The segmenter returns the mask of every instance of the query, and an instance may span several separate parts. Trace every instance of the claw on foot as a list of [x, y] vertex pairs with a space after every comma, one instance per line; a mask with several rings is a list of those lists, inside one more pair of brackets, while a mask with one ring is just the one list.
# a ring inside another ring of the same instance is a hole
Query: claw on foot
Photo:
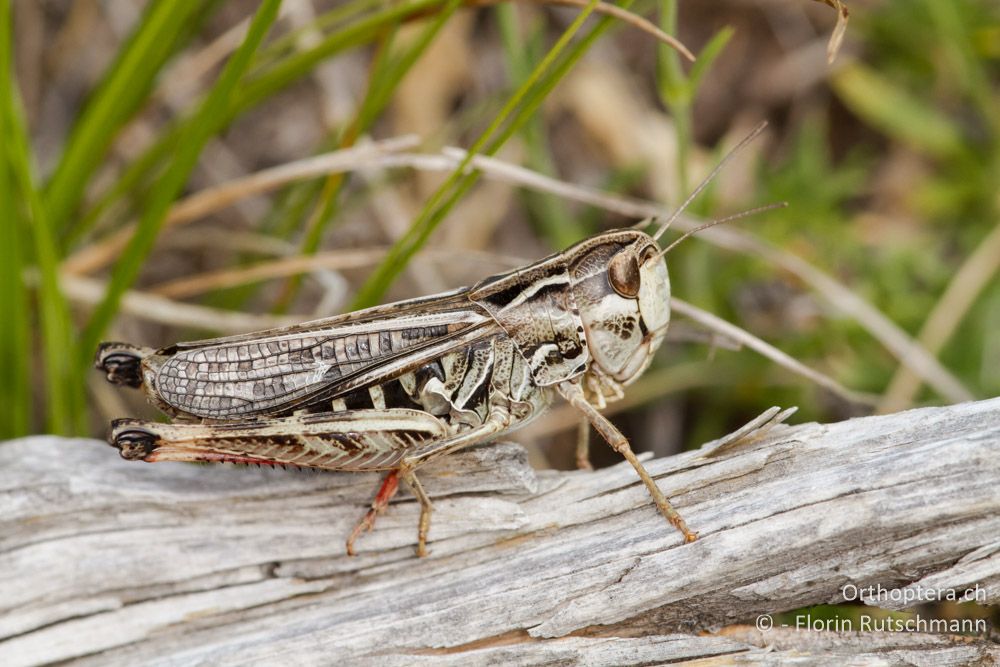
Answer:
[[371, 531], [374, 526], [375, 519], [377, 516], [377, 511], [371, 508], [354, 528], [346, 543], [346, 551], [349, 556], [355, 556], [354, 543], [362, 533]]

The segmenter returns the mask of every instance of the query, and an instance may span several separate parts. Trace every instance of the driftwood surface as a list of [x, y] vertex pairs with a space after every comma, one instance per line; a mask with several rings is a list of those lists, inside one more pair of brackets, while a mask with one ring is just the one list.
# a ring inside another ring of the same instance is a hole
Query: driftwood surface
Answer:
[[85, 664], [580, 664], [647, 663], [708, 659], [707, 664], [999, 664], [1000, 646], [987, 638], [967, 639], [929, 634], [820, 632], [730, 625], [813, 604], [842, 602], [844, 585], [963, 590], [978, 586], [981, 601], [996, 605], [1000, 591], [1000, 399], [827, 424], [779, 425], [756, 439], [645, 462], [649, 470], [701, 539], [688, 545], [665, 523], [627, 463], [594, 472], [534, 472], [520, 446], [504, 443], [470, 450], [425, 468], [422, 482], [436, 503], [428, 558], [415, 558], [417, 504], [405, 493], [358, 543], [359, 557], [346, 557], [343, 540], [368, 503], [378, 481], [375, 476], [122, 461], [101, 441], [33, 437], [0, 445], [0, 663], [6, 666], [78, 659]]

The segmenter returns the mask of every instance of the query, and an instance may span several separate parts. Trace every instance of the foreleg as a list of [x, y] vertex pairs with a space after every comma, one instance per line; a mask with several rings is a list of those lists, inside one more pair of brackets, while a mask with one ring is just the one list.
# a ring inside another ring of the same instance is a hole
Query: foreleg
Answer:
[[672, 506], [633, 452], [626, 437], [587, 401], [578, 385], [570, 382], [564, 382], [557, 385], [560, 394], [580, 411], [615, 451], [621, 454], [633, 467], [649, 491], [657, 507], [667, 520], [683, 534], [686, 542], [694, 542], [698, 535], [690, 530], [683, 519]]

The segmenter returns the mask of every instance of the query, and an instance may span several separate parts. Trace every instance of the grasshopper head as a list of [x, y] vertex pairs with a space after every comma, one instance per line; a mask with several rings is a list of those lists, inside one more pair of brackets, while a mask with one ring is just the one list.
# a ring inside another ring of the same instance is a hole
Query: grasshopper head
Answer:
[[600, 235], [574, 248], [570, 268], [573, 281], [573, 293], [579, 309], [592, 359], [602, 373], [623, 384], [632, 382], [645, 370], [663, 339], [669, 322], [670, 285], [665, 262], [655, 241], [649, 235], [637, 230], [619, 230]]
[[[728, 160], [764, 130], [766, 122], [760, 124], [727, 155], [671, 216], [651, 236], [635, 228], [610, 232], [597, 236], [574, 247], [576, 256], [571, 268], [574, 272], [574, 295], [579, 306], [593, 360], [603, 374], [622, 384], [632, 382], [645, 370], [663, 339], [669, 322], [670, 286], [664, 256], [685, 239], [703, 229], [785, 205], [781, 203], [761, 207], [712, 221], [689, 231], [662, 250], [656, 243], [672, 223], [703, 190]], [[654, 220], [650, 219], [638, 224], [641, 228]], [[597, 269], [603, 261], [604, 273]]]

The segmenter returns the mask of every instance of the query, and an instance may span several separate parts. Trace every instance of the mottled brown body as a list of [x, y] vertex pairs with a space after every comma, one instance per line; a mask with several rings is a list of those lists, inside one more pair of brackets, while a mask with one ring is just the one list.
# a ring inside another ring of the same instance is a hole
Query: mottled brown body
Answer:
[[349, 551], [359, 531], [370, 526], [395, 490], [397, 476], [409, 484], [423, 505], [418, 549], [422, 552], [430, 517], [430, 503], [413, 472], [427, 460], [520, 427], [542, 412], [557, 393], [576, 405], [606, 439], [634, 465], [662, 511], [691, 541], [694, 537], [632, 454], [624, 437], [592, 407], [621, 396], [623, 387], [643, 373], [665, 334], [669, 316], [669, 283], [664, 262], [652, 237], [637, 230], [618, 230], [598, 235], [531, 265], [446, 294], [402, 302], [287, 328], [226, 338], [185, 343], [154, 351], [117, 343], [103, 344], [96, 362], [112, 382], [141, 387], [153, 403], [176, 420], [170, 426], [118, 419], [110, 439], [126, 458], [143, 460], [230, 461], [344, 470], [391, 470], [373, 507], [349, 542]]

